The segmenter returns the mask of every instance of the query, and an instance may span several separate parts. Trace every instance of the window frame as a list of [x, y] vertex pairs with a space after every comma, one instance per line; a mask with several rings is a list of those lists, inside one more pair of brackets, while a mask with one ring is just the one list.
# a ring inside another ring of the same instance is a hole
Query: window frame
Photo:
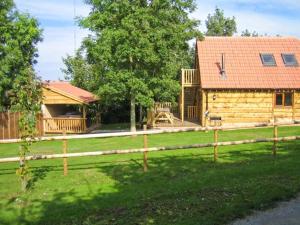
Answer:
[[[294, 104], [294, 93], [292, 92], [275, 92], [274, 99], [274, 107], [277, 108], [292, 108]], [[291, 105], [286, 105], [286, 94], [289, 94], [291, 97]], [[277, 95], [281, 95], [282, 97], [282, 103], [281, 105], [277, 105]]]
[[[293, 105], [293, 93], [291, 92], [287, 92], [285, 93], [284, 94], [284, 107], [292, 107]], [[286, 96], [289, 95], [290, 95], [290, 102], [291, 104], [290, 105], [286, 105]]]
[[[298, 61], [295, 54], [293, 53], [282, 53], [281, 56], [283, 60], [285, 66], [288, 67], [298, 67], [299, 65]], [[295, 60], [295, 64], [291, 64], [287, 62], [285, 56], [293, 56]]]
[[[270, 67], [276, 67], [277, 65], [277, 64], [274, 54], [270, 53], [260, 53], [261, 63], [262, 61], [263, 66]], [[264, 56], [272, 56], [273, 60], [274, 60], [274, 64], [270, 64], [266, 63], [265, 59], [264, 61]]]
[[[275, 93], [275, 107], [283, 107], [284, 105], [284, 93]], [[281, 103], [283, 104], [277, 104], [277, 96], [280, 95], [281, 95]]]

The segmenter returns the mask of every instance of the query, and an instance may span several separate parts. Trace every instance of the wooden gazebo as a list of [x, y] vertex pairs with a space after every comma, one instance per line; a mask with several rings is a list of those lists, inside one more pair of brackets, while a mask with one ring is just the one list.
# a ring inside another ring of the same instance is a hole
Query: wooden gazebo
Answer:
[[68, 133], [85, 133], [87, 130], [87, 119], [86, 108], [88, 105], [98, 101], [97, 97], [91, 93], [80, 88], [76, 87], [72, 85], [68, 82], [62, 81], [49, 81], [43, 83], [43, 101], [42, 110], [44, 119], [44, 133], [61, 133], [65, 131]]

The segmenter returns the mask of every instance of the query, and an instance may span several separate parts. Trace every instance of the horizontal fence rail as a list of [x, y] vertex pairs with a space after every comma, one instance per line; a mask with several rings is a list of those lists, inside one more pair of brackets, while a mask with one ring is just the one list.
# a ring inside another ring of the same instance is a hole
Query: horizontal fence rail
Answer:
[[[290, 137], [268, 138], [255, 139], [249, 140], [231, 141], [223, 142], [205, 143], [188, 145], [176, 146], [154, 147], [147, 148], [147, 152], [174, 150], [188, 149], [201, 148], [221, 146], [226, 146], [246, 144], [254, 143], [273, 142], [285, 141], [300, 140], [300, 136], [288, 136]], [[139, 149], [117, 150], [98, 151], [94, 152], [74, 153], [61, 154], [41, 155], [26, 156], [26, 160], [40, 160], [46, 159], [69, 158], [75, 157], [94, 156], [108, 155], [119, 154], [141, 153], [145, 152], [145, 148], [137, 148]], [[0, 163], [17, 162], [21, 159], [18, 157], [11, 157], [9, 158], [1, 158]]]
[[[52, 136], [46, 137], [36, 138], [36, 141], [48, 141], [61, 140], [68, 139], [66, 140], [75, 139], [81, 139], [98, 138], [119, 137], [132, 136], [157, 134], [172, 133], [188, 132], [199, 131], [225, 130], [249, 129], [258, 128], [263, 128], [272, 127], [275, 125], [262, 126], [253, 125], [249, 126], [244, 126], [236, 127], [238, 126], [233, 126], [221, 127], [223, 126], [215, 127], [199, 127], [183, 128], [161, 129], [144, 131], [130, 132], [123, 132], [109, 133], [87, 134], [76, 134], [64, 136]], [[20, 139], [11, 139], [7, 140], [0, 140], [0, 144], [11, 143], [15, 143], [22, 142], [22, 140]], [[284, 126], [300, 126], [297, 124], [279, 124], [277, 125]]]

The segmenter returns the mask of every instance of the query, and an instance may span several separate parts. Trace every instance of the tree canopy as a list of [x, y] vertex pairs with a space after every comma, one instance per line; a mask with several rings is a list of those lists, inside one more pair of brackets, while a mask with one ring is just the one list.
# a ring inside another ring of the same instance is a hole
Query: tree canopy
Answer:
[[213, 15], [209, 14], [206, 21], [205, 20], [207, 30], [206, 35], [209, 36], [233, 36], [237, 31], [237, 27], [235, 17], [229, 18], [231, 17], [225, 17], [224, 12], [223, 10], [217, 7], [216, 7], [215, 11]]
[[[83, 18], [80, 22], [81, 27], [88, 28], [92, 33], [83, 43], [84, 55], [85, 59], [91, 67], [89, 69], [92, 73], [95, 91], [100, 97], [104, 105], [111, 105], [126, 101], [130, 102], [131, 108], [131, 128], [135, 131], [135, 106], [138, 105], [145, 107], [150, 107], [154, 101], [175, 101], [180, 89], [178, 76], [179, 72], [182, 67], [188, 66], [190, 54], [188, 41], [194, 38], [201, 38], [201, 33], [196, 29], [200, 22], [189, 18], [189, 13], [195, 10], [195, 5], [193, 0], [164, 1], [152, 0], [131, 0], [114, 1], [102, 0], [100, 1], [90, 0], [86, 2], [91, 5], [92, 10], [87, 18]], [[75, 71], [75, 62], [69, 58], [66, 62], [68, 72], [74, 73], [70, 77], [79, 81], [84, 74], [79, 71]], [[73, 67], [68, 69], [68, 62], [73, 63]], [[77, 57], [76, 62], [81, 60]]]
[[258, 32], [255, 31], [251, 32], [247, 29], [243, 31], [242, 32], [241, 36], [246, 37], [258, 37], [259, 36]]
[[26, 154], [29, 152], [32, 141], [36, 133], [36, 119], [37, 115], [40, 111], [41, 102], [42, 98], [41, 93], [41, 82], [36, 76], [33, 70], [33, 66], [36, 62], [37, 54], [37, 44], [41, 39], [41, 31], [39, 28], [37, 20], [26, 14], [19, 13], [16, 9], [13, 0], [2, 0], [0, 3], [0, 111], [13, 110], [21, 112], [19, 120], [19, 130], [22, 141], [19, 152], [20, 160], [20, 166], [17, 172], [21, 179], [21, 187], [24, 192], [28, 186], [29, 174], [28, 165], [26, 161]]
[[10, 108], [12, 104], [11, 99], [9, 96], [18, 94], [19, 90], [16, 86], [17, 83], [20, 83], [27, 79], [27, 77], [33, 75], [29, 71], [36, 62], [37, 52], [37, 44], [41, 39], [41, 31], [39, 28], [37, 20], [31, 17], [27, 14], [23, 14], [17, 11], [12, 0], [2, 0], [0, 3], [0, 72], [0, 110], [6, 110]]

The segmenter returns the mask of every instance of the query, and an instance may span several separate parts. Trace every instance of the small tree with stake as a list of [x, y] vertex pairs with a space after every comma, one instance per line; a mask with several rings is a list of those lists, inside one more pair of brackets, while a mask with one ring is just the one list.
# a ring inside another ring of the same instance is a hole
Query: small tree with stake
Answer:
[[36, 127], [37, 117], [40, 112], [41, 101], [42, 99], [41, 86], [41, 82], [36, 77], [34, 73], [31, 69], [28, 69], [23, 72], [27, 72], [27, 76], [24, 76], [17, 80], [14, 85], [14, 89], [18, 90], [12, 98], [12, 102], [15, 103], [12, 108], [15, 110], [21, 112], [19, 120], [19, 124], [20, 136], [22, 140], [19, 151], [20, 161], [20, 165], [16, 172], [20, 176], [21, 180], [21, 188], [23, 192], [27, 189], [29, 180], [29, 170], [28, 163], [26, 160], [26, 156], [30, 151], [30, 147], [35, 139], [37, 135], [37, 131]]

